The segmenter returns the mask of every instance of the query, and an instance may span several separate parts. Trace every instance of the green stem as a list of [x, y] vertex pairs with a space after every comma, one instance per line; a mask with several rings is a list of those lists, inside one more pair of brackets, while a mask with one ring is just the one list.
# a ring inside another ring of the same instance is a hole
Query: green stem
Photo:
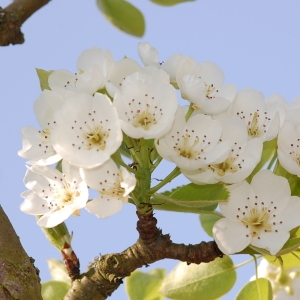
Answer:
[[114, 161], [114, 162], [122, 166], [127, 169], [130, 173], [134, 173], [136, 175], [139, 173], [134, 169], [127, 165], [123, 160], [119, 152], [114, 153], [111, 157]]
[[123, 140], [125, 143], [125, 144], [129, 150], [131, 154], [132, 158], [136, 163], [141, 164], [141, 161], [139, 156], [136, 151], [138, 144], [137, 146], [136, 140], [133, 139], [129, 137], [125, 134], [123, 134]]
[[194, 111], [193, 106], [192, 108], [192, 103], [191, 103], [187, 112], [185, 116], [186, 122], [188, 120]]
[[276, 151], [268, 165], [267, 169], [270, 170], [272, 167], [277, 158], [277, 153]]
[[152, 172], [155, 170], [162, 160], [164, 158], [160, 157], [159, 157], [152, 166], [151, 171]]
[[179, 167], [175, 167], [173, 171], [164, 179], [158, 184], [155, 186], [149, 189], [148, 189], [147, 193], [148, 195], [152, 195], [161, 188], [171, 181], [179, 175], [181, 174]]

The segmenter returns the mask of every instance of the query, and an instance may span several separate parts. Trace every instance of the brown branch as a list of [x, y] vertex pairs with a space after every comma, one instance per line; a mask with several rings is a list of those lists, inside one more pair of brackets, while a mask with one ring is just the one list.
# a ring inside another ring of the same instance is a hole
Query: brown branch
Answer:
[[47, 4], [50, 0], [16, 0], [4, 9], [0, 8], [0, 46], [7, 46], [11, 44], [20, 44], [24, 43], [24, 36], [21, 31], [21, 27], [24, 22], [35, 12], [42, 7]]
[[156, 227], [157, 220], [153, 216], [152, 209], [150, 214], [143, 214], [137, 213], [139, 220], [137, 223], [137, 229], [139, 233], [139, 238], [135, 244], [121, 253], [105, 255], [96, 259], [94, 263], [90, 268], [88, 272], [81, 275], [81, 279], [74, 281], [72, 286], [63, 300], [100, 300], [105, 299], [113, 293], [119, 286], [122, 282], [122, 279], [130, 275], [135, 270], [143, 266], [147, 266], [151, 263], [167, 258], [174, 259], [187, 262], [188, 264], [193, 263], [199, 264], [202, 262], [209, 262], [218, 257], [222, 257], [223, 253], [219, 249], [214, 241], [208, 243], [204, 242], [194, 245], [175, 244], [171, 240], [169, 235], [162, 234], [161, 230]]
[[29, 299], [42, 300], [41, 293], [40, 279], [38, 275], [38, 271], [33, 264], [34, 260], [27, 255], [20, 242], [19, 238], [16, 234], [9, 220], [3, 210], [0, 205], [0, 300], [25, 299]]

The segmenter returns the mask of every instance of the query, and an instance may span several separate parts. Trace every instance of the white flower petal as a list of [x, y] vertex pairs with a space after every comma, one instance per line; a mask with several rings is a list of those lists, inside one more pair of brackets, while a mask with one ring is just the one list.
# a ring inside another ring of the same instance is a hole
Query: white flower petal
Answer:
[[232, 221], [228, 219], [225, 218], [218, 220], [215, 224], [213, 228], [213, 235], [216, 242], [219, 248], [223, 253], [227, 255], [236, 253], [241, 251], [247, 247], [250, 244], [251, 238], [249, 230], [239, 222]]
[[86, 206], [86, 210], [93, 214], [94, 214], [99, 218], [105, 218], [110, 216], [120, 211], [122, 207], [123, 203], [122, 201], [117, 198], [109, 197], [102, 197], [100, 196], [88, 202]]

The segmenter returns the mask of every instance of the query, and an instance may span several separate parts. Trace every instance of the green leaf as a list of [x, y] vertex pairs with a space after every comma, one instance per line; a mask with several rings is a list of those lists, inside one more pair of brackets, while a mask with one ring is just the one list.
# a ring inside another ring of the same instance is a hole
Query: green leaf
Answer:
[[97, 0], [97, 3], [100, 10], [109, 22], [110, 22], [119, 29], [133, 36], [142, 37], [144, 33], [145, 29], [145, 23], [143, 15], [138, 9], [131, 4], [126, 1], [122, 0]]
[[41, 90], [43, 91], [44, 89], [51, 90], [48, 84], [48, 78], [53, 71], [44, 71], [46, 70], [36, 68], [36, 71], [39, 78]]
[[190, 207], [198, 207], [207, 206], [221, 202], [227, 201], [229, 194], [228, 190], [224, 186], [220, 184], [202, 185], [197, 185], [192, 183], [187, 185], [180, 187], [176, 189], [169, 195], [165, 195], [165, 192], [161, 195], [156, 195], [156, 197], [160, 197], [162, 199], [176, 204], [181, 206]]
[[273, 156], [276, 155], [277, 147], [277, 138], [274, 139], [270, 141], [267, 141], [263, 143], [263, 149], [262, 156], [260, 161], [250, 175], [248, 176], [247, 181], [250, 183], [255, 174], [264, 167], [267, 162], [270, 161]]
[[151, 2], [164, 6], [170, 6], [185, 2], [193, 2], [196, 0], [151, 0]]
[[69, 276], [65, 266], [63, 262], [59, 260], [55, 259], [47, 259], [48, 267], [50, 271], [51, 276], [53, 281], [59, 281], [67, 283], [69, 285], [71, 285], [71, 280]]
[[70, 288], [71, 286], [68, 284], [64, 282], [58, 281], [49, 281], [42, 284], [42, 288], [41, 291], [43, 300], [62, 300]]
[[239, 293], [236, 298], [236, 300], [254, 300], [252, 299], [259, 300], [272, 300], [273, 296], [271, 284], [270, 283], [267, 279], [263, 278], [259, 278], [258, 280], [252, 281], [246, 284]]
[[207, 234], [211, 237], [213, 237], [212, 229], [214, 225], [218, 220], [222, 218], [223, 217], [215, 215], [209, 214], [200, 214], [199, 218], [201, 223], [202, 227]]
[[125, 288], [130, 300], [163, 300], [163, 296], [158, 292], [162, 282], [166, 275], [165, 269], [154, 269], [146, 273], [139, 271], [133, 272], [130, 276], [126, 278], [126, 284]]
[[199, 265], [193, 264], [187, 265], [186, 263], [180, 262], [163, 281], [160, 291], [165, 297], [178, 300], [199, 300], [197, 299], [206, 300], [214, 300], [224, 295], [232, 288], [236, 280], [236, 272], [232, 260], [227, 255], [222, 258], [218, 258], [209, 263], [202, 263]]

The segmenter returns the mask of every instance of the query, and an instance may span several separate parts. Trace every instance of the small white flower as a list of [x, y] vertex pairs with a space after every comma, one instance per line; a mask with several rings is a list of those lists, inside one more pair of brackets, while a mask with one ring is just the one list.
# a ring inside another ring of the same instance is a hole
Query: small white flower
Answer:
[[218, 246], [223, 253], [228, 255], [241, 251], [250, 245], [268, 250], [274, 256], [283, 246], [290, 236], [288, 231], [300, 225], [299, 213], [300, 211], [300, 198], [295, 196], [291, 196], [290, 186], [288, 182], [285, 178], [274, 175], [270, 170], [261, 170], [253, 178], [250, 185], [246, 181], [241, 184], [236, 184], [228, 187], [230, 193], [230, 197], [227, 203], [220, 204], [220, 209], [225, 217], [216, 222], [213, 228], [213, 234]]
[[94, 94], [98, 90], [105, 86], [106, 81], [109, 77], [114, 63], [114, 59], [109, 51], [104, 51], [97, 47], [93, 47], [93, 48], [83, 51], [79, 57], [77, 63], [77, 70], [78, 70], [75, 74], [65, 70], [59, 70], [55, 71], [50, 75], [48, 79], [49, 87], [54, 91], [58, 92], [59, 94], [63, 94], [69, 90], [76, 92], [81, 92], [90, 94]]
[[49, 165], [54, 163], [60, 160], [61, 156], [55, 152], [52, 145], [51, 132], [55, 126], [54, 119], [54, 113], [65, 103], [65, 98], [58, 94], [52, 91], [44, 90], [34, 104], [34, 109], [36, 117], [42, 129], [43, 130], [39, 130], [33, 127], [28, 126], [21, 129], [22, 134], [23, 138], [22, 142], [23, 146], [22, 150], [18, 151], [18, 155], [24, 158], [30, 160], [26, 163], [32, 164], [41, 165]]
[[70, 163], [78, 167], [91, 168], [98, 166], [102, 164], [109, 159], [112, 154], [120, 147], [122, 140], [122, 133], [116, 109], [112, 105], [108, 97], [102, 94], [97, 93], [93, 96], [86, 94], [76, 94], [72, 97], [68, 98], [66, 102], [59, 111], [55, 114], [55, 120], [58, 124], [53, 131], [52, 136], [53, 147], [58, 154]]
[[86, 208], [89, 212], [94, 214], [100, 218], [105, 218], [110, 216], [116, 213], [121, 210], [122, 204], [128, 202], [128, 195], [134, 190], [136, 183], [136, 178], [125, 169], [118, 169], [117, 165], [110, 158], [107, 162], [100, 166], [92, 169], [81, 169], [82, 175], [87, 183], [89, 187], [90, 187], [98, 191], [100, 195], [87, 203]]
[[[285, 122], [285, 123], [279, 133], [278, 138], [278, 148], [277, 152], [279, 161], [283, 168], [287, 170], [290, 173], [295, 175], [300, 176], [300, 124], [296, 126], [289, 122]], [[299, 119], [299, 114], [298, 117]]]
[[198, 114], [194, 115], [186, 122], [183, 108], [178, 107], [176, 114], [174, 123], [170, 131], [161, 138], [155, 141], [156, 148], [159, 154], [164, 158], [175, 163], [180, 168], [187, 170], [194, 170], [205, 167], [209, 164], [222, 162], [227, 157], [231, 147], [231, 141], [219, 142], [222, 132], [222, 127], [219, 121], [213, 119], [209, 116]]
[[211, 62], [203, 62], [195, 65], [186, 59], [182, 59], [178, 67], [176, 75], [176, 79], [183, 98], [188, 100], [193, 103], [194, 108], [208, 114], [217, 115], [226, 110], [234, 99], [237, 94], [237, 89], [235, 85], [229, 84], [223, 86], [224, 78], [224, 73], [218, 66]]
[[[262, 93], [257, 91], [253, 89], [244, 89], [243, 91], [239, 92], [232, 106], [231, 110], [232, 114], [237, 116], [241, 118], [245, 123], [248, 129], [249, 138], [260, 138], [264, 141], [268, 141], [271, 140], [277, 136], [282, 122], [280, 119], [284, 117], [286, 112], [286, 108], [282, 105], [278, 99], [276, 106], [274, 101], [266, 102]], [[275, 97], [274, 95], [270, 97]]]
[[223, 128], [221, 139], [223, 141], [231, 141], [231, 150], [225, 160], [217, 164], [210, 164], [205, 168], [198, 170], [185, 170], [181, 169], [182, 173], [190, 180], [194, 183], [199, 184], [213, 184], [218, 182], [231, 183], [236, 183], [242, 181], [249, 176], [260, 160], [263, 146], [263, 143], [261, 139], [253, 139], [249, 141], [246, 127], [242, 120], [234, 116], [229, 118], [224, 115], [222, 120], [218, 119], [221, 123]]
[[79, 174], [79, 169], [63, 161], [62, 164], [62, 173], [55, 169], [48, 166], [35, 166], [29, 167], [25, 175], [24, 182], [25, 186], [29, 189], [20, 195], [25, 199], [20, 208], [24, 213], [35, 215], [42, 215], [37, 224], [43, 227], [53, 227], [61, 223], [72, 214], [79, 215], [79, 209], [85, 207], [88, 197], [88, 189], [86, 183], [81, 178]]
[[174, 119], [177, 106], [177, 98], [175, 90], [171, 84], [168, 84], [156, 79], [151, 76], [137, 72], [126, 78], [123, 82], [120, 90], [116, 95], [113, 102], [118, 112], [121, 122], [122, 129], [129, 137], [138, 138], [152, 139], [160, 137], [170, 130]]

